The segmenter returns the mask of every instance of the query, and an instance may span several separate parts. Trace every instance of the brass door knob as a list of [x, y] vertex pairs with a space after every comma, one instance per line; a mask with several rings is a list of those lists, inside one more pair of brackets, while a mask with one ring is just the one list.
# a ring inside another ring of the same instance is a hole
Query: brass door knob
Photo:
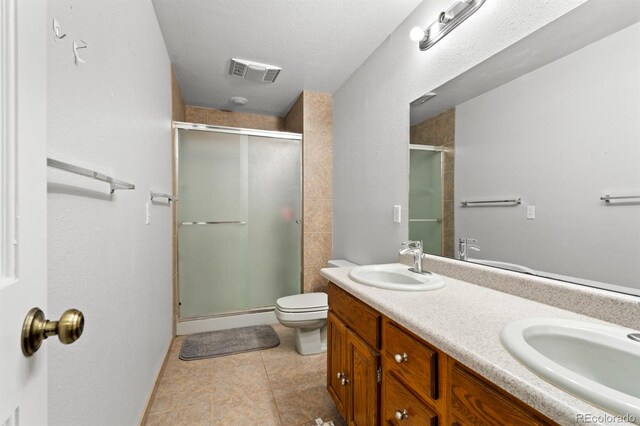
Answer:
[[22, 351], [25, 356], [29, 357], [35, 353], [40, 347], [43, 340], [51, 336], [58, 335], [60, 341], [64, 344], [69, 344], [75, 342], [82, 334], [84, 327], [84, 316], [78, 309], [70, 309], [64, 312], [59, 321], [50, 321], [46, 319], [42, 310], [38, 308], [32, 308], [28, 313], [24, 321], [22, 331]]

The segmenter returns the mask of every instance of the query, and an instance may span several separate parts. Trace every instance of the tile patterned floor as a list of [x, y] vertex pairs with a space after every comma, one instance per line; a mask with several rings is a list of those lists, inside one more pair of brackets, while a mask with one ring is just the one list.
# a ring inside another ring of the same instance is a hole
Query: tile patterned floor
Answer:
[[185, 425], [266, 426], [275, 425], [310, 426], [315, 425], [315, 419], [321, 417], [324, 421], [333, 420], [336, 426], [345, 425], [326, 389], [326, 354], [302, 356], [295, 351], [293, 331], [278, 324], [273, 326], [282, 342], [277, 348], [223, 357], [192, 361], [181, 361], [178, 357], [182, 342], [182, 337], [175, 338], [170, 351], [170, 357], [158, 387], [146, 425]]

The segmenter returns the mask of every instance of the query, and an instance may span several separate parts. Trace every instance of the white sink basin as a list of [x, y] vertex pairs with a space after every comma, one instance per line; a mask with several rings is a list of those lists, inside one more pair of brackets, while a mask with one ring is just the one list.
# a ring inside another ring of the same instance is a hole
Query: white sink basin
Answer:
[[426, 273], [420, 274], [409, 271], [409, 267], [405, 265], [391, 264], [385, 264], [383, 265], [371, 265], [355, 267], [349, 273], [349, 278], [358, 283], [379, 288], [403, 291], [420, 291], [435, 290], [444, 287], [445, 283], [440, 275]]
[[595, 324], [584, 322], [559, 319], [544, 318], [520, 320], [507, 324], [501, 332], [501, 340], [506, 349], [518, 360], [537, 375], [568, 392], [590, 403], [613, 413], [623, 415], [628, 414], [640, 420], [640, 342], [631, 339], [627, 336], [638, 331], [621, 327]]

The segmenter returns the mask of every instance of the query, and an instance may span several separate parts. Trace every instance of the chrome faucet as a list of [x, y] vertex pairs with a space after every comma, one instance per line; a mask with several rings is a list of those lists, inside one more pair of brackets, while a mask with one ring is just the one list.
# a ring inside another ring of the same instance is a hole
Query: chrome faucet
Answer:
[[459, 239], [459, 259], [464, 261], [468, 261], [468, 250], [480, 251], [480, 247], [474, 243], [478, 242], [476, 239], [464, 237]]
[[409, 269], [410, 271], [422, 274], [422, 266], [423, 248], [422, 241], [407, 241], [402, 243], [403, 246], [407, 246], [407, 248], [400, 250], [399, 253], [401, 255], [410, 254], [414, 255], [414, 267]]

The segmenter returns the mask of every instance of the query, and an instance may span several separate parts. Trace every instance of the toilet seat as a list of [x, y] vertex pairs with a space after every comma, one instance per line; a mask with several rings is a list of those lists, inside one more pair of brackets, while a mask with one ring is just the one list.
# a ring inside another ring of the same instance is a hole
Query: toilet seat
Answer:
[[302, 313], [325, 312], [328, 310], [328, 298], [326, 293], [318, 292], [316, 293], [306, 293], [279, 298], [276, 302], [276, 309], [283, 313]]

